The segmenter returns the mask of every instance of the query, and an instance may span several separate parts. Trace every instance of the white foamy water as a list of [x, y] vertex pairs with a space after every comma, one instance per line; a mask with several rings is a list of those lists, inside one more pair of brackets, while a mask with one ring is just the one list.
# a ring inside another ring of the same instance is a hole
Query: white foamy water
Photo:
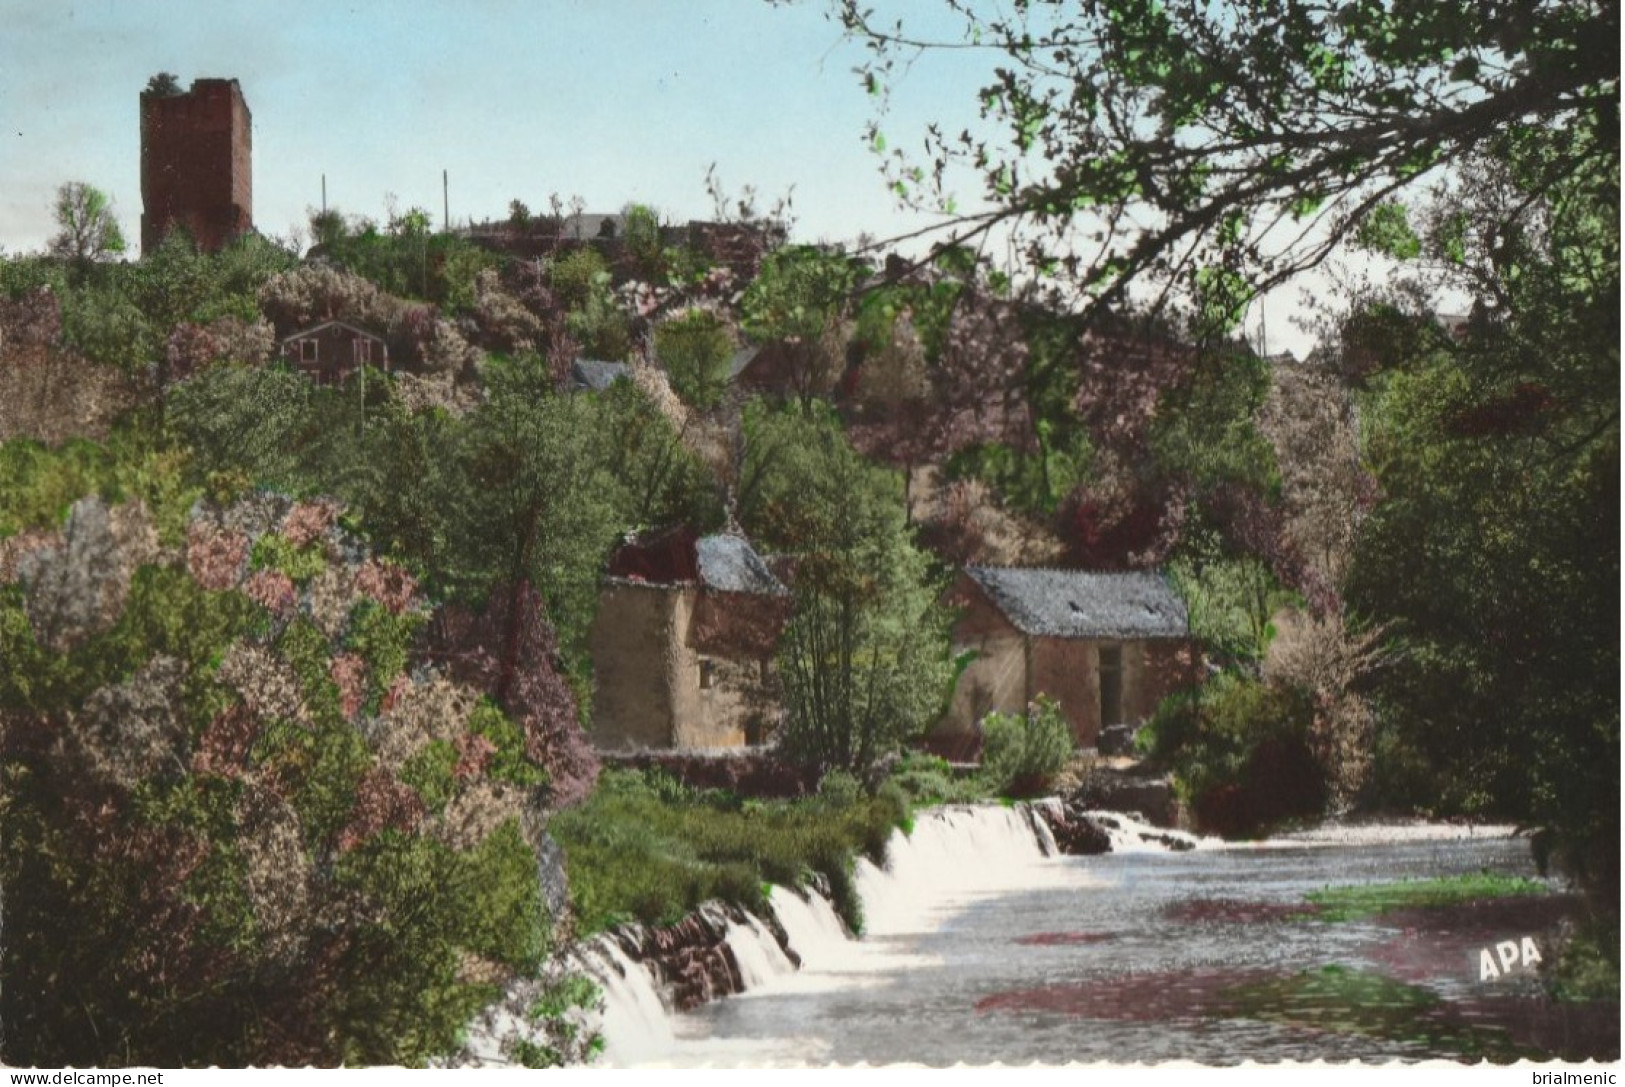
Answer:
[[605, 1008], [600, 1028], [606, 1043], [603, 1059], [606, 1064], [626, 1065], [656, 1058], [676, 1045], [671, 1014], [649, 971], [633, 960], [608, 936], [600, 936], [591, 942], [580, 958], [581, 967], [603, 986]]
[[1518, 829], [1512, 824], [1470, 824], [1417, 822], [1404, 824], [1388, 823], [1325, 824], [1310, 829], [1282, 834], [1264, 843], [1248, 843], [1256, 845], [1274, 844], [1285, 845], [1326, 844], [1347, 845], [1428, 841], [1480, 840], [1514, 837]]
[[[864, 915], [864, 938], [853, 938], [826, 896], [772, 887], [768, 905], [801, 965], [796, 968], [763, 918], [714, 916], [738, 965], [745, 992], [726, 1001], [763, 1010], [743, 1018], [775, 1024], [769, 1036], [720, 1036], [715, 1015], [675, 1016], [648, 969], [630, 959], [609, 936], [600, 936], [571, 952], [572, 963], [597, 979], [604, 989], [605, 1066], [724, 1066], [742, 1063], [803, 1064], [835, 1059], [849, 1038], [804, 1026], [799, 1013], [779, 1015], [778, 1006], [804, 1007], [809, 999], [859, 1007], [914, 990], [911, 976], [935, 986], [943, 975], [945, 959], [978, 944], [954, 938], [965, 919], [1035, 893], [1063, 906], [1052, 922], [1027, 920], [1027, 927], [1076, 925], [1110, 895], [1121, 896], [1164, 869], [1183, 885], [1190, 862], [1148, 855], [1167, 854], [1169, 837], [1189, 842], [1197, 853], [1216, 859], [1254, 849], [1280, 849], [1408, 843], [1505, 837], [1512, 828], [1429, 824], [1331, 827], [1266, 842], [1232, 844], [1171, 832], [1118, 813], [1098, 813], [1111, 838], [1114, 854], [1131, 854], [1103, 867], [1058, 855], [1049, 828], [1026, 807], [958, 806], [921, 813], [911, 833], [893, 832], [884, 869], [860, 858], [853, 871]], [[523, 1034], [524, 1024], [511, 1014], [493, 1008], [471, 1029], [470, 1049], [482, 1057], [495, 1054], [499, 1037]], [[1000, 946], [978, 969], [992, 969], [1011, 954]], [[885, 1006], [884, 1015], [904, 1013], [904, 1006]], [[929, 1007], [929, 988], [920, 995]]]
[[796, 967], [784, 953], [776, 938], [760, 919], [747, 915], [744, 924], [729, 920], [725, 940], [732, 951], [739, 968], [743, 985], [747, 991], [758, 989], [776, 978], [795, 972]]
[[888, 843], [887, 865], [883, 870], [864, 858], [857, 861], [855, 876], [864, 910], [864, 932], [867, 937], [899, 936], [935, 929], [942, 919], [973, 901], [1016, 889], [1081, 882], [1080, 872], [1057, 857], [1047, 826], [1030, 816], [1025, 808], [987, 807], [952, 807], [921, 814], [909, 836], [897, 830]]

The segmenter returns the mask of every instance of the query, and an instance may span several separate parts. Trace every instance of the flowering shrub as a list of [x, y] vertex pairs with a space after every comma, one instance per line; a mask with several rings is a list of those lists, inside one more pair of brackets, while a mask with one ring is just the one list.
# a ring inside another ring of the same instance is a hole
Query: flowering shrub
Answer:
[[[454, 1048], [459, 1030], [510, 976], [537, 968], [551, 937], [536, 874], [545, 761], [589, 782], [560, 738], [575, 721], [568, 689], [512, 670], [488, 653], [460, 679], [411, 662], [414, 639], [430, 611], [407, 570], [369, 558], [336, 527], [337, 507], [258, 494], [228, 506], [194, 505], [181, 554], [159, 550], [149, 520], [91, 499], [76, 506], [67, 526], [6, 549], [15, 581], [0, 588], [0, 772], [7, 783], [0, 874], [7, 887], [3, 1059], [24, 1064], [418, 1063]], [[521, 659], [551, 650], [550, 628], [522, 605]], [[481, 694], [486, 690], [524, 712], [514, 721]]]

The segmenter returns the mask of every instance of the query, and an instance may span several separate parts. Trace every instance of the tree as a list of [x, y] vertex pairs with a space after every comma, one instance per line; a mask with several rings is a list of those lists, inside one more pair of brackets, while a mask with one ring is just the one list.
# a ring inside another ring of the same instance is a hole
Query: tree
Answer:
[[635, 276], [647, 280], [657, 280], [662, 278], [664, 259], [661, 224], [657, 213], [647, 205], [629, 204], [622, 211], [624, 224], [623, 237]]
[[125, 251], [126, 243], [111, 207], [111, 200], [96, 187], [80, 182], [69, 182], [58, 188], [54, 214], [59, 231], [50, 241], [52, 254], [72, 261], [82, 269], [93, 263]]
[[181, 94], [182, 90], [178, 78], [175, 74], [166, 71], [157, 73], [149, 79], [145, 93], [161, 97], [171, 97]]
[[861, 770], [926, 728], [940, 711], [953, 673], [947, 650], [947, 621], [926, 556], [912, 544], [905, 522], [900, 483], [893, 474], [866, 463], [846, 441], [831, 413], [817, 408], [755, 413], [746, 418], [747, 452], [739, 515], [753, 537], [794, 557], [795, 612], [781, 639], [779, 662], [789, 717], [782, 743], [792, 758], [825, 769]]
[[868, 272], [865, 264], [844, 254], [813, 246], [783, 247], [771, 253], [741, 299], [742, 328], [756, 342], [777, 344], [787, 357], [788, 379], [804, 402], [834, 391], [847, 365], [846, 350], [851, 330], [849, 315], [853, 295]]
[[701, 410], [708, 410], [716, 405], [725, 389], [728, 378], [728, 367], [736, 348], [735, 340], [726, 322], [711, 309], [695, 308], [663, 321], [654, 329], [654, 343], [657, 359], [670, 376], [672, 388], [690, 405]]
[[[988, 207], [950, 220], [946, 244], [959, 244], [1003, 226], [1024, 227], [1029, 270], [1068, 276], [1099, 302], [1119, 301], [1133, 281], [1185, 292], [1228, 318], [1239, 302], [1321, 261], [1392, 196], [1445, 173], [1507, 132], [1571, 128], [1590, 137], [1546, 165], [1549, 178], [1575, 176], [1618, 155], [1619, 5], [1604, 0], [1453, 0], [1432, 4], [1287, 0], [1169, 6], [1154, 0], [1094, 0], [1078, 5], [1016, 3], [1007, 11], [948, 0], [949, 17], [963, 32], [932, 37], [916, 31], [917, 6], [892, 21], [865, 0], [833, 0], [833, 15], [870, 51], [860, 76], [881, 102], [899, 70], [934, 49], [988, 58], [987, 81], [978, 91], [979, 122], [927, 126], [925, 163], [891, 151], [886, 173], [904, 199], [949, 211], [959, 167], [978, 176]], [[887, 146], [877, 120], [870, 128], [875, 147]]]
[[[1415, 234], [1428, 267], [1480, 301], [1460, 333], [1449, 334], [1427, 313], [1406, 312], [1406, 297], [1394, 290], [1370, 305], [1388, 311], [1386, 321], [1357, 321], [1361, 349], [1392, 361], [1364, 378], [1364, 454], [1383, 496], [1358, 531], [1348, 593], [1352, 606], [1391, 628], [1398, 655], [1377, 683], [1379, 780], [1390, 796], [1426, 796], [1441, 807], [1498, 813], [1543, 828], [1596, 907], [1617, 916], [1619, 867], [1619, 231], [1616, 166], [1578, 146], [1591, 135], [1574, 129], [1511, 134], [1463, 174], [1465, 184], [1420, 217]], [[1552, 162], [1589, 160], [1591, 169], [1553, 180]], [[1376, 327], [1391, 329], [1386, 353], [1371, 335]]]

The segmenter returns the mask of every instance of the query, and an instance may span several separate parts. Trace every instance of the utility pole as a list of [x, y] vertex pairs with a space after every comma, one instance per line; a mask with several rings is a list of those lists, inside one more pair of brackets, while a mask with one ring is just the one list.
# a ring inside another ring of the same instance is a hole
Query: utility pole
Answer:
[[443, 232], [450, 232], [449, 206], [449, 185], [448, 172], [444, 167], [442, 172], [443, 188]]

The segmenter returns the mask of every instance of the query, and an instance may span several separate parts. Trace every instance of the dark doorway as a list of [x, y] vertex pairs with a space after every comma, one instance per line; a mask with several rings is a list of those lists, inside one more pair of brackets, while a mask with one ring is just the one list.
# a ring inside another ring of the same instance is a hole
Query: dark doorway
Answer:
[[1117, 646], [1101, 646], [1098, 650], [1098, 667], [1100, 698], [1100, 716], [1102, 728], [1123, 723], [1122, 703], [1122, 669], [1121, 648]]

